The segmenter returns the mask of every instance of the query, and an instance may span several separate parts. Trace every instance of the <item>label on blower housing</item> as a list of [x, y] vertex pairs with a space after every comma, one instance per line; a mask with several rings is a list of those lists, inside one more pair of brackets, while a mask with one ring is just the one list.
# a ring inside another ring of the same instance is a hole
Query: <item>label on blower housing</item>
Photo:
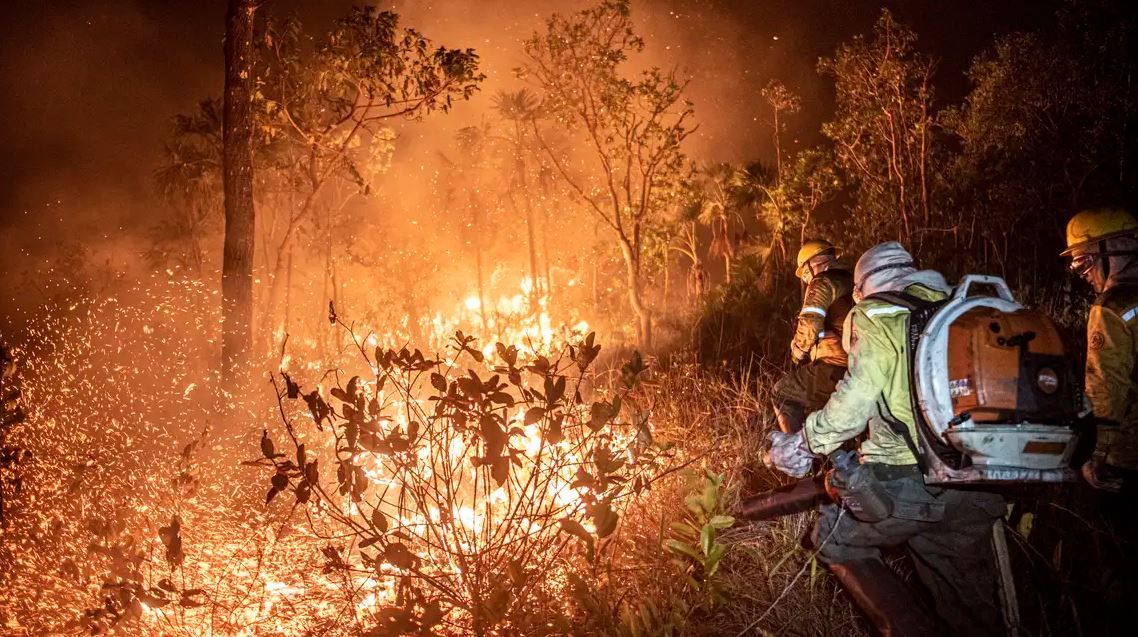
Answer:
[[964, 396], [970, 396], [972, 393], [972, 386], [970, 378], [965, 378], [961, 379], [954, 379], [949, 381], [950, 397], [954, 399]]

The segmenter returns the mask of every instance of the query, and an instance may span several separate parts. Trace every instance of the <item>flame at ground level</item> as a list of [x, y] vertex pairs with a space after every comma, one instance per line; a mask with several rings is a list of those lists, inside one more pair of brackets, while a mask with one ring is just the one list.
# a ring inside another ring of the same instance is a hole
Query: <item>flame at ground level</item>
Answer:
[[[218, 384], [211, 365], [217, 327], [216, 292], [201, 284], [169, 278], [123, 296], [77, 305], [75, 313], [43, 322], [29, 334], [36, 347], [25, 349], [25, 394], [36, 430], [37, 463], [25, 477], [31, 493], [0, 542], [13, 567], [2, 577], [5, 591], [39, 589], [37, 598], [0, 599], [0, 619], [52, 632], [69, 625], [130, 625], [137, 634], [295, 635], [335, 624], [367, 625], [407, 604], [396, 583], [400, 571], [389, 563], [378, 564], [370, 574], [330, 569], [325, 548], [338, 544], [346, 561], [365, 553], [338, 534], [328, 503], [313, 503], [303, 516], [284, 495], [263, 510], [264, 476], [233, 461], [256, 456], [256, 440], [218, 421], [210, 389]], [[415, 540], [429, 527], [442, 528], [455, 540], [449, 548], [429, 541], [411, 549], [429, 577], [472, 578], [478, 570], [471, 558], [490, 547], [503, 557], [509, 544], [495, 535], [505, 523], [517, 529], [513, 538], [542, 537], [565, 550], [559, 520], [577, 515], [584, 533], [598, 532], [582, 498], [595, 496], [578, 471], [594, 462], [594, 447], [567, 440], [550, 445], [540, 423], [528, 422], [525, 408], [507, 409], [510, 447], [521, 465], [514, 481], [490, 488], [470, 460], [483, 450], [479, 441], [453, 433], [418, 449], [422, 479], [437, 476], [436, 467], [448, 466], [447, 480], [462, 486], [450, 507], [425, 508], [412, 515], [384, 505], [393, 527]], [[522, 286], [485, 304], [461, 301], [450, 316], [439, 314], [414, 320], [430, 329], [430, 350], [439, 350], [449, 383], [467, 366], [478, 367], [469, 355], [442, 348], [457, 330], [476, 335], [490, 328], [493, 337], [478, 343], [483, 379], [502, 363], [496, 342], [514, 345], [519, 369], [581, 341], [590, 327], [580, 316], [554, 317], [548, 297], [532, 298]], [[335, 381], [325, 370], [358, 364], [351, 338], [342, 332], [333, 349], [319, 339], [290, 334], [281, 369], [327, 396]], [[431, 410], [426, 380], [403, 394], [386, 387], [381, 435], [402, 431]], [[272, 428], [279, 418], [264, 401], [252, 395], [231, 398], [252, 429]], [[390, 489], [399, 481], [380, 455], [365, 452], [357, 458], [372, 489]], [[402, 330], [363, 332], [355, 327], [356, 343], [400, 348], [408, 340]], [[440, 630], [462, 633], [470, 612], [451, 604], [442, 609]], [[628, 463], [636, 429], [606, 436], [605, 445]], [[518, 498], [546, 502], [545, 518], [517, 516]], [[564, 577], [545, 570], [543, 596], [566, 584]], [[180, 523], [177, 552], [164, 532], [176, 515]], [[565, 556], [528, 554], [528, 563], [554, 565]], [[344, 501], [339, 513], [358, 515], [361, 507]], [[318, 431], [307, 431], [305, 442], [320, 447]], [[533, 475], [544, 475], [539, 485], [521, 488]], [[558, 469], [541, 474], [554, 455]], [[203, 448], [199, 441], [206, 426], [212, 430]], [[613, 504], [614, 513], [620, 512], [626, 497]], [[476, 573], [486, 588], [488, 571]], [[520, 388], [537, 379], [528, 373]]]

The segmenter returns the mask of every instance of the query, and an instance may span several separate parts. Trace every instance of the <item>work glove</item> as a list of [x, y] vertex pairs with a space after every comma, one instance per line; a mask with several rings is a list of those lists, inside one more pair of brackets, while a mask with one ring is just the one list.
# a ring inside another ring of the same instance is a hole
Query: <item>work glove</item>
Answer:
[[768, 434], [770, 448], [763, 454], [763, 461], [765, 466], [776, 469], [794, 478], [802, 478], [809, 472], [817, 455], [809, 450], [802, 431], [794, 433], [786, 433], [779, 431], [773, 431]]
[[790, 349], [790, 354], [792, 361], [796, 364], [802, 364], [808, 359], [809, 351], [801, 349], [797, 344], [792, 342]]

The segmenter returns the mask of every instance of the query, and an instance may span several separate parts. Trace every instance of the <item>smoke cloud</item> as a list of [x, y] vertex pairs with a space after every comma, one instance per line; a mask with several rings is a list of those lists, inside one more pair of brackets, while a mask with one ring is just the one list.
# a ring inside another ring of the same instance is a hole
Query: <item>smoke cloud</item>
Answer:
[[[151, 183], [172, 115], [191, 111], [199, 100], [221, 94], [224, 1], [57, 0], [50, 3], [12, 2], [5, 6], [0, 50], [6, 63], [0, 71], [3, 178], [0, 182], [0, 272], [0, 315], [24, 304], [27, 290], [12, 285], [19, 272], [49, 272], [46, 265], [77, 253], [135, 277], [147, 244], [147, 230], [163, 209]], [[701, 128], [689, 141], [688, 152], [699, 162], [771, 159], [771, 122], [758, 94], [770, 79], [778, 79], [802, 97], [803, 111], [788, 123], [792, 149], [816, 143], [819, 123], [833, 106], [828, 81], [814, 73], [817, 58], [871, 25], [879, 8], [866, 3], [807, 1], [730, 2], [725, 0], [657, 0], [633, 2], [633, 14], [648, 47], [638, 64], [676, 67], [692, 78], [689, 92]], [[447, 146], [459, 129], [492, 118], [491, 97], [498, 91], [522, 87], [511, 71], [523, 62], [522, 44], [554, 12], [571, 12], [592, 4], [588, 1], [560, 0], [537, 4], [480, 0], [400, 0], [380, 7], [392, 8], [439, 45], [476, 48], [488, 79], [472, 101], [458, 104], [451, 114], [399, 126], [396, 155], [383, 200], [425, 227], [423, 194], [439, 170], [438, 149]], [[913, 22], [941, 58], [950, 86], [964, 86], [960, 70], [992, 34], [964, 32], [950, 24], [969, 24], [971, 15], [1003, 29], [1026, 26], [1050, 10], [1049, 5], [1026, 11], [1020, 3], [935, 3], [902, 1], [889, 3], [901, 19]], [[275, 15], [296, 14], [317, 33], [351, 8], [348, 0], [276, 0], [266, 4]]]

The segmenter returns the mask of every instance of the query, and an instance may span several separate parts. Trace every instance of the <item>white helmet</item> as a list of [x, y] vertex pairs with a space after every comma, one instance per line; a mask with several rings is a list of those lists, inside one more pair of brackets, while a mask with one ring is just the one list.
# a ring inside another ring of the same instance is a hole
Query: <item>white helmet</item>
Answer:
[[[889, 241], [875, 245], [864, 253], [857, 261], [854, 272], [854, 293], [863, 296], [868, 295], [865, 291], [867, 285], [874, 291], [879, 291], [881, 286], [872, 283], [895, 279], [916, 271], [915, 263], [911, 254], [899, 243], [895, 241]], [[873, 276], [874, 282], [868, 281]]]

